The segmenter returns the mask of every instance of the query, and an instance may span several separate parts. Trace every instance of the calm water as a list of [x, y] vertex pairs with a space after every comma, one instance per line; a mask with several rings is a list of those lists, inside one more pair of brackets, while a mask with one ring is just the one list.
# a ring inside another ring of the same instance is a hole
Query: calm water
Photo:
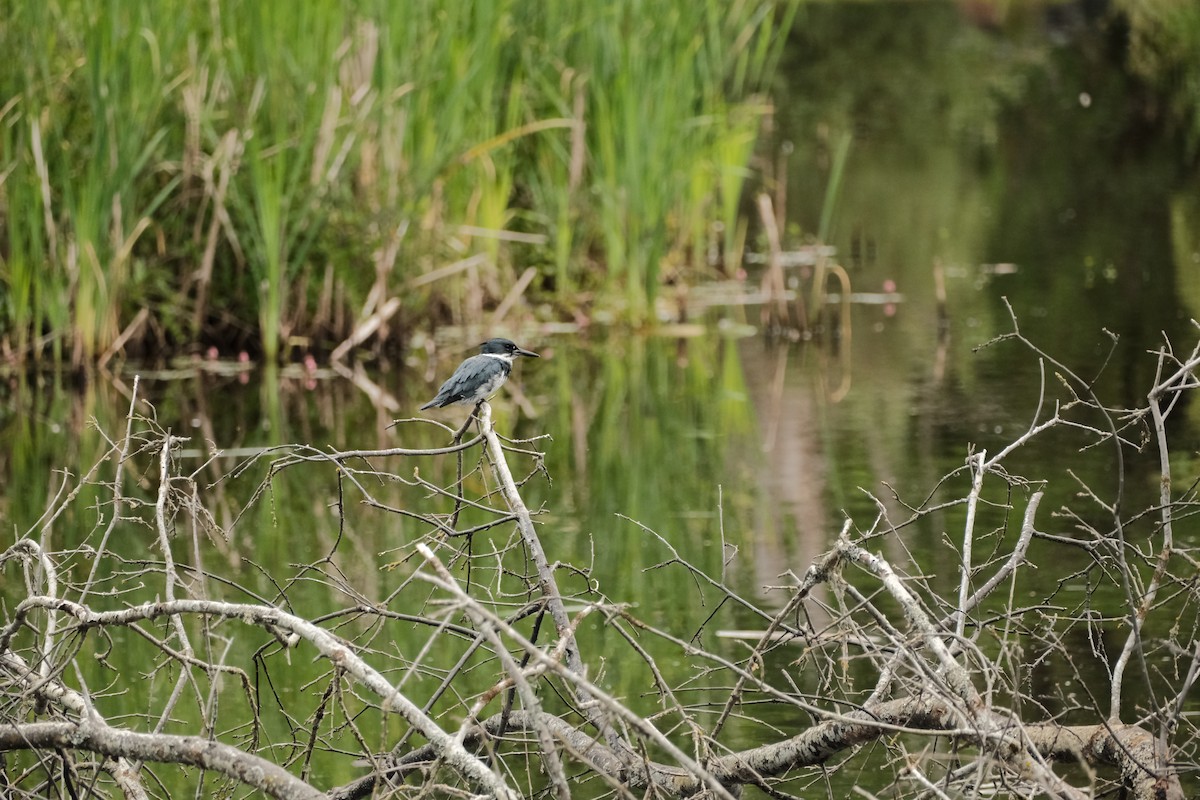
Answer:
[[[1167, 334], [1181, 350], [1190, 346], [1187, 320], [1200, 313], [1200, 192], [1169, 139], [1157, 131], [1136, 86], [1113, 66], [1112, 42], [1081, 16], [1032, 14], [1000, 33], [983, 30], [947, 4], [856, 4], [806, 7], [785, 64], [773, 152], [786, 148], [787, 228], [792, 244], [819, 227], [838, 142], [853, 136], [827, 231], [856, 293], [898, 292], [899, 302], [853, 306], [849, 339], [828, 332], [809, 343], [790, 343], [728, 333], [759, 322], [757, 307], [710, 307], [696, 336], [681, 339], [602, 332], [564, 336], [527, 325], [513, 337], [546, 357], [519, 364], [515, 388], [495, 404], [500, 429], [518, 437], [542, 436], [550, 482], [536, 476], [525, 488], [528, 504], [543, 509], [542, 530], [550, 557], [588, 568], [605, 596], [688, 639], [713, 611], [714, 594], [699, 591], [679, 566], [645, 571], [671, 557], [666, 546], [622, 514], [655, 531], [695, 565], [719, 574], [725, 544], [730, 586], [772, 607], [785, 597], [764, 587], [785, 585], [827, 546], [847, 515], [865, 531], [882, 507], [899, 520], [975, 447], [995, 452], [1028, 426], [1040, 401], [1037, 358], [1012, 341], [976, 351], [976, 347], [1012, 327], [1003, 299], [1008, 297], [1027, 335], [1118, 407], [1141, 404], [1154, 373], [1153, 351]], [[414, 522], [367, 509], [350, 496], [343, 518], [332, 511], [340, 487], [329, 468], [288, 471], [243, 515], [266, 464], [252, 464], [238, 480], [213, 482], [245, 457], [207, 462], [208, 446], [247, 448], [291, 442], [341, 448], [437, 445], [446, 433], [417, 423], [390, 428], [392, 419], [413, 413], [464, 353], [451, 345], [431, 364], [419, 353], [403, 366], [365, 368], [387, 403], [332, 374], [252, 370], [242, 376], [145, 374], [142, 385], [160, 427], [191, 437], [178, 468], [194, 473], [217, 522], [231, 531], [227, 542], [204, 544], [207, 565], [273, 600], [286, 580], [288, 602], [311, 617], [347, 606], [349, 594], [296, 568], [334, 550], [337, 570], [369, 601], [385, 598], [405, 579], [405, 545], [425, 532]], [[5, 543], [34, 526], [64, 480], [58, 470], [84, 471], [104, 448], [96, 428], [115, 436], [122, 428], [134, 369], [80, 386], [6, 385], [2, 419]], [[1112, 457], [1078, 452], [1079, 436], [1052, 436], [1034, 442], [1008, 463], [1009, 471], [1048, 481], [1039, 527], [1055, 531], [1051, 511], [1076, 499], [1071, 471], [1104, 493], [1116, 490]], [[952, 582], [956, 561], [942, 535], [962, 529], [962, 511], [952, 509], [904, 530], [905, 546], [932, 571]], [[1126, 506], [1143, 508], [1157, 490], [1155, 464], [1132, 457], [1126, 465]], [[732, 657], [744, 651], [716, 631], [762, 627], [760, 619], [730, 608], [708, 625], [704, 642]], [[1199, 429], [1193, 404], [1177, 410], [1171, 430], [1181, 471], [1191, 468]], [[53, 527], [55, 547], [78, 541], [106, 511], [85, 501]], [[605, 674], [612, 691], [632, 699], [652, 687], [645, 667], [627, 660]], [[377, 488], [378, 497], [405, 507], [429, 507], [427, 491], [395, 482]], [[939, 334], [933, 264], [944, 267], [949, 327]], [[770, 739], [770, 731], [742, 722], [731, 729], [730, 747]], [[678, 681], [690, 667], [672, 648], [649, 643]], [[445, 482], [455, 463], [447, 458], [420, 462], [421, 476]], [[330, 756], [322, 786], [349, 780], [358, 771]], [[144, 457], [132, 479], [149, 498], [158, 480]], [[701, 683], [689, 702], [722, 702], [721, 689]], [[583, 650], [606, 653], [607, 634], [593, 628]], [[295, 660], [302, 679], [324, 674], [306, 655]], [[941, 489], [946, 496], [966, 494], [967, 477], [959, 476]], [[20, 592], [5, 572], [3, 597], [10, 605]], [[1007, 490], [995, 479], [988, 498], [1008, 502]], [[408, 479], [413, 464], [389, 463], [387, 470]], [[500, 546], [508, 531], [489, 535], [475, 546]], [[1048, 399], [1065, 396], [1049, 372]], [[778, 653], [770, 666], [783, 669], [794, 654]], [[1020, 513], [1028, 496], [1020, 490], [1010, 498]], [[983, 523], [1002, 525], [1000, 512], [988, 512]], [[1192, 525], [1176, 535], [1200, 541]]]

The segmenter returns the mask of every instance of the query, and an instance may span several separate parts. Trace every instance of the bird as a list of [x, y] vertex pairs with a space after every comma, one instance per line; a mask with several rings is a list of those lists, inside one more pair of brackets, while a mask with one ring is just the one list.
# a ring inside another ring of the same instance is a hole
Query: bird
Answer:
[[506, 382], [511, 372], [514, 359], [518, 356], [540, 358], [537, 353], [523, 349], [510, 340], [502, 338], [494, 338], [480, 344], [480, 353], [465, 359], [442, 385], [434, 398], [420, 407], [420, 410], [457, 405], [478, 404], [492, 395]]

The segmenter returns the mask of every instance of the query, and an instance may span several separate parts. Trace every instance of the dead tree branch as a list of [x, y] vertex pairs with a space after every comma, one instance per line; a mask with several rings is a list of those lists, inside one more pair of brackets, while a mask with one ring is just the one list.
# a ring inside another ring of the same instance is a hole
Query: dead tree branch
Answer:
[[[54, 789], [65, 797], [86, 780], [94, 797], [232, 792], [236, 784], [279, 799], [438, 796], [733, 799], [748, 785], [773, 797], [844, 796], [850, 769], [876, 783], [860, 791], [902, 800], [1012, 796], [1081, 799], [1119, 792], [1137, 800], [1182, 800], [1196, 783], [1194, 686], [1200, 675], [1198, 560], [1184, 522], [1197, 513], [1196, 485], [1181, 488], [1171, 418], [1199, 385], [1200, 344], [1178, 358], [1168, 345], [1156, 353], [1158, 372], [1141, 408], [1105, 407], [1096, 388], [1029, 342], [1015, 322], [1003, 341], [1029, 348], [1045, 377], [1036, 410], [1011, 443], [974, 449], [922, 498], [878, 501], [873, 520], [846, 518], [807, 571], [786, 574], [763, 603], [731, 557], [740, 532], [721, 527], [716, 560], [703, 540], [615, 516], [650, 550], [639, 568], [656, 583], [675, 581], [696, 604], [611, 597], [590, 568], [557, 554], [553, 490], [541, 510], [526, 503], [546, 461], [535, 440], [510, 442], [496, 432], [488, 404], [477, 409], [478, 437], [449, 447], [338, 450], [297, 444], [267, 448], [213, 476], [239, 502], [217, 531], [199, 475], [178, 470], [178, 438], [139, 411], [136, 383], [123, 438], [105, 442], [101, 462], [60, 484], [37, 524], [0, 552], [0, 773], [28, 797]], [[1018, 478], [1015, 460], [1044, 437], [1068, 437], [1081, 458], [1107, 459], [1108, 470]], [[1129, 488], [1141, 445], [1152, 450], [1153, 499], [1137, 509]], [[94, 528], [73, 540], [58, 533], [91, 487]], [[370, 763], [368, 774], [327, 785], [359, 758]], [[254, 550], [260, 539], [290, 552], [267, 563]], [[933, 534], [923, 550], [908, 534]]]

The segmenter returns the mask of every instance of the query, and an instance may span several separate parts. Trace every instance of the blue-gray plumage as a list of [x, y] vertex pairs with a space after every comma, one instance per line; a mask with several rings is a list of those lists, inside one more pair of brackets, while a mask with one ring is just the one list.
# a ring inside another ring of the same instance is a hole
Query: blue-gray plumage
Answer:
[[480, 354], [470, 357], [463, 361], [448, 380], [443, 384], [434, 398], [423, 406], [421, 410], [458, 404], [476, 404], [492, 395], [509, 377], [515, 356], [541, 357], [536, 353], [522, 349], [509, 339], [493, 338], [480, 345]]

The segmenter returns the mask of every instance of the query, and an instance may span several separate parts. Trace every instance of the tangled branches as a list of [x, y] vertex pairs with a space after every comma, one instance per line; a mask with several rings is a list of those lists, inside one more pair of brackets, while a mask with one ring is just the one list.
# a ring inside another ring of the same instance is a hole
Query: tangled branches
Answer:
[[[786, 600], [769, 609], [680, 555], [695, 548], [642, 528], [672, 556], [646, 573], [655, 581], [684, 579], [718, 601], [696, 633], [682, 633], [663, 609], [634, 609], [605, 594], [584, 565], [559, 563], [546, 552], [554, 524], [539, 524], [522, 491], [544, 468], [534, 442], [506, 442], [494, 431], [488, 405], [479, 408], [479, 436], [445, 448], [334, 452], [295, 446], [268, 451], [207, 481], [219, 459], [185, 475], [172, 455], [182, 442], [131, 407], [126, 430], [88, 477], [58, 499], [39, 525], [0, 553], [7, 601], [0, 627], [0, 753], [4, 791], [11, 797], [233, 795], [247, 787], [276, 798], [350, 798], [477, 794], [499, 797], [736, 797], [752, 786], [772, 797], [838, 795], [859, 768], [864, 797], [1095, 796], [1118, 785], [1135, 798], [1182, 798], [1195, 753], [1192, 690], [1200, 665], [1194, 554], [1177, 525], [1194, 511], [1193, 487], [1174, 488], [1167, 422], [1184, 394], [1195, 390], [1200, 348], [1180, 359], [1164, 346], [1157, 380], [1140, 408], [1112, 411], [1085, 384], [1014, 331], [1009, 337], [1029, 347], [1070, 392], [1065, 401], [1041, 406], [1025, 433], [995, 455], [977, 452], [900, 520], [884, 501], [868, 526], [848, 519], [827, 553], [788, 583]], [[1152, 509], [1123, 510], [1121, 485], [1113, 497], [1081, 484], [1082, 506], [1038, 514], [1047, 485], [1010, 475], [1004, 465], [1023, 445], [1055, 429], [1084, 435], [1088, 453], [1153, 449], [1161, 472], [1159, 499]], [[324, 556], [295, 563], [293, 575], [269, 574], [229, 555], [234, 536], [268, 525], [280, 502], [304, 503], [279, 485], [303, 470], [332, 476], [337, 498], [311, 515], [311, 530], [287, 530], [284, 545], [324, 527]], [[903, 531], [948, 507], [962, 511], [961, 528], [945, 534], [955, 574], [941, 574], [904, 549]], [[83, 540], [55, 546], [57, 529], [82, 501], [84, 488], [104, 486], [103, 516]], [[266, 476], [225, 523], [210, 495], [265, 464]], [[390, 560], [354, 550], [363, 528], [390, 525], [402, 544]], [[1040, 668], [1053, 658], [1075, 669], [1076, 691], [1034, 685]], [[636, 668], [648, 674], [651, 689], [640, 697], [616, 692], [613, 671]], [[716, 618], [733, 613], [758, 625], [733, 643], [716, 635]], [[1026, 581], [1031, 569], [1051, 573], [1054, 590], [1027, 602]], [[455, 479], [430, 483], [414, 465], [443, 465], [456, 463]], [[312, 613], [314, 591], [337, 599], [335, 610]], [[1101, 609], [1099, 582], [1120, 602]], [[530, 465], [518, 481], [510, 463]], [[1075, 647], [1081, 631], [1092, 652]], [[961, 477], [965, 492], [946, 496]], [[982, 528], [992, 510], [1002, 522]], [[410, 476], [380, 465], [406, 465]]]

